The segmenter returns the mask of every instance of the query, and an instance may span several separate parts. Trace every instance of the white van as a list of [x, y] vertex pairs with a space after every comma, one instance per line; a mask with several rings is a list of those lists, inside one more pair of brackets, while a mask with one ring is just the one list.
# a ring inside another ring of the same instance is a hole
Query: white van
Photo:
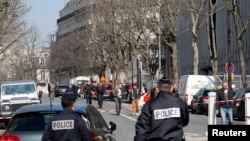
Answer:
[[71, 79], [70, 80], [69, 84], [72, 85], [73, 84], [78, 86], [79, 85], [84, 85], [84, 87], [87, 83], [87, 82], [91, 81], [90, 77], [86, 76], [77, 76], [79, 77], [75, 77]]
[[[178, 91], [180, 98], [182, 98], [187, 104], [190, 108], [191, 102], [192, 100], [194, 95], [202, 88], [211, 89], [216, 89], [216, 86], [214, 82], [214, 78], [213, 76], [201, 75], [183, 75], [182, 77], [181, 75], [178, 86]], [[222, 81], [220, 80], [216, 80], [220, 82]]]

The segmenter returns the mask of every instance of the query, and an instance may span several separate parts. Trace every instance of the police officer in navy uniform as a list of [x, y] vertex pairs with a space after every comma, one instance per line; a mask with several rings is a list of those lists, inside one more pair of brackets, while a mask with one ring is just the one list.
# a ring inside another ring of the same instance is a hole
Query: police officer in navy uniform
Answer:
[[77, 96], [74, 92], [70, 91], [68, 92], [64, 93], [61, 99], [61, 104], [64, 109], [63, 110], [63, 111], [53, 117], [53, 118], [47, 125], [42, 137], [42, 141], [94, 141], [94, 139], [91, 135], [89, 130], [81, 115], [78, 114], [73, 111], [75, 110]]
[[180, 141], [184, 140], [184, 134], [183, 127], [187, 126], [189, 122], [189, 111], [187, 106], [185, 102], [181, 99], [177, 97], [173, 96], [172, 92], [173, 88], [173, 85], [171, 80], [164, 77], [158, 81], [158, 85], [159, 91], [158, 96], [154, 99], [151, 100], [145, 104], [142, 108], [141, 113], [137, 120], [135, 127], [136, 134], [133, 141]]

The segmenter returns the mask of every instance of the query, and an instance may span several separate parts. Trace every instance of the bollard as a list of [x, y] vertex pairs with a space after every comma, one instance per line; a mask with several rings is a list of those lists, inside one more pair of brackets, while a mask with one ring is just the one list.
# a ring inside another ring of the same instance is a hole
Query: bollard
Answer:
[[216, 123], [216, 109], [215, 105], [216, 99], [216, 92], [209, 92], [208, 95], [209, 96], [208, 101], [208, 125], [215, 125]]
[[250, 93], [246, 93], [245, 96], [245, 123], [246, 125], [250, 125]]

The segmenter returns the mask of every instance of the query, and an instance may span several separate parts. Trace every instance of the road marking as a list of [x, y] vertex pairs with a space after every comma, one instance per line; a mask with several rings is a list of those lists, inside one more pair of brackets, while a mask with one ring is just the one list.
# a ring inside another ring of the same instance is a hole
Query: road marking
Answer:
[[121, 114], [120, 115], [126, 118], [130, 119], [134, 121], [137, 121], [137, 119], [131, 117], [124, 114], [119, 113]]

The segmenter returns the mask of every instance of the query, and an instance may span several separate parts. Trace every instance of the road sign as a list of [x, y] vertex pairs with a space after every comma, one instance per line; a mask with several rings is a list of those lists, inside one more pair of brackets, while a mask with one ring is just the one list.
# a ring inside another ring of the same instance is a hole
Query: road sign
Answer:
[[225, 70], [228, 74], [229, 70], [232, 74], [235, 70], [235, 67], [233, 63], [232, 62], [230, 66], [229, 63], [226, 63], [225, 66]]

